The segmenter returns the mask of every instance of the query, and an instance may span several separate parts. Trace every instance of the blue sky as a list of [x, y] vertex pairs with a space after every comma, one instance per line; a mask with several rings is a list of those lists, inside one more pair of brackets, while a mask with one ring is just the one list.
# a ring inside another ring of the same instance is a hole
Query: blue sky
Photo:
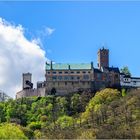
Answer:
[[[42, 48], [46, 51], [46, 57], [56, 62], [61, 62], [63, 63], [68, 62], [70, 63], [89, 62], [93, 61], [95, 68], [97, 65], [97, 53], [98, 49], [102, 47], [103, 43], [110, 51], [110, 66], [117, 66], [120, 68], [127, 65], [134, 76], [140, 76], [140, 65], [139, 61], [140, 53], [140, 2], [113, 2], [109, 1], [104, 2], [102, 1], [98, 2], [92, 1], [94, 2], [51, 2], [0, 2], [0, 16], [9, 22], [17, 25], [20, 24], [25, 28], [25, 35], [28, 39], [32, 39], [33, 37], [37, 37], [41, 38], [43, 44]], [[48, 36], [39, 34], [44, 30], [45, 26], [56, 30], [52, 34]]]

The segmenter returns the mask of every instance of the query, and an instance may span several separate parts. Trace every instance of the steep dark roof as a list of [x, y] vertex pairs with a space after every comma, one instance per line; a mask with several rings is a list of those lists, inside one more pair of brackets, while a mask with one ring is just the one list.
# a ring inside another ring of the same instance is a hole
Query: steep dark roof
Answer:
[[109, 71], [109, 72], [112, 71], [116, 73], [120, 73], [119, 68], [117, 67], [105, 67], [103, 68]]
[[94, 68], [94, 72], [97, 73], [102, 73], [102, 71], [96, 68]]
[[125, 74], [121, 72], [120, 75], [127, 75]]
[[129, 75], [125, 75], [124, 78], [131, 78], [131, 76]]
[[124, 73], [120, 73], [120, 75], [121, 75], [125, 78], [133, 78], [129, 75]]

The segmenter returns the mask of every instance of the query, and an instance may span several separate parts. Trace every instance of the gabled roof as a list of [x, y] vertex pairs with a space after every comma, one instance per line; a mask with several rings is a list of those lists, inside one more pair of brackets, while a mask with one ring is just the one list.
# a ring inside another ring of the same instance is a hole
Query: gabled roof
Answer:
[[103, 71], [104, 69], [109, 71], [110, 73], [112, 71], [116, 73], [120, 73], [119, 68], [117, 67], [105, 67], [104, 66]]
[[[91, 63], [83, 63], [75, 64], [71, 64], [65, 63], [67, 64], [61, 63], [54, 63], [56, 64], [52, 64], [52, 69], [55, 70], [68, 70], [70, 66], [70, 69], [75, 69], [76, 71], [76, 69], [78, 70], [81, 69], [79, 70], [84, 69], [91, 69]], [[50, 70], [51, 68], [51, 64], [46, 64], [46, 70]]]

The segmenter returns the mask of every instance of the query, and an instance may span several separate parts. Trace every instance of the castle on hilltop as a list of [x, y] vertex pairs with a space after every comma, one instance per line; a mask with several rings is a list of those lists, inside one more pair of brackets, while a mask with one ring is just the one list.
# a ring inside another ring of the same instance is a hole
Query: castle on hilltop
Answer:
[[[92, 92], [108, 87], [114, 88], [118, 88], [121, 86], [125, 86], [129, 81], [126, 81], [126, 76], [125, 74], [121, 74], [118, 67], [109, 67], [109, 50], [104, 48], [98, 50], [98, 68], [94, 68], [93, 62], [89, 63], [71, 64], [65, 63], [67, 64], [59, 63], [46, 63], [46, 72], [45, 76], [46, 80], [43, 82], [37, 82], [37, 89], [33, 89], [33, 85], [31, 79], [31, 74], [29, 73], [23, 74], [23, 87], [22, 91], [21, 91], [16, 94], [16, 98], [26, 97], [31, 96], [37, 96], [58, 95], [66, 95], [70, 93], [83, 92], [83, 91], [88, 92]], [[137, 81], [135, 83], [135, 87], [139, 87], [140, 85], [140, 78], [136, 78], [132, 77], [133, 81]], [[130, 86], [133, 86], [134, 83], [131, 83]], [[129, 77], [129, 79], [131, 82], [131, 77]]]

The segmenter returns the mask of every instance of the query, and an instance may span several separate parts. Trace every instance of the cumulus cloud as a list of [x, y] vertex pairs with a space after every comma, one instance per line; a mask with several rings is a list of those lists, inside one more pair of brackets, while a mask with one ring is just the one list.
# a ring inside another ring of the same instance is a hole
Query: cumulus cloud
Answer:
[[[26, 73], [28, 72], [32, 73], [32, 78], [34, 83], [41, 80], [45, 80], [45, 61], [46, 63], [47, 59], [45, 56], [45, 51], [41, 49], [40, 45], [40, 40], [36, 39], [29, 41], [24, 35], [24, 28], [20, 25], [16, 26], [11, 24], [4, 20], [5, 19], [0, 18], [0, 90], [2, 90], [12, 97], [15, 97], [15, 93], [20, 90], [21, 90], [22, 86], [22, 73]], [[50, 33], [52, 32], [51, 30]]]

